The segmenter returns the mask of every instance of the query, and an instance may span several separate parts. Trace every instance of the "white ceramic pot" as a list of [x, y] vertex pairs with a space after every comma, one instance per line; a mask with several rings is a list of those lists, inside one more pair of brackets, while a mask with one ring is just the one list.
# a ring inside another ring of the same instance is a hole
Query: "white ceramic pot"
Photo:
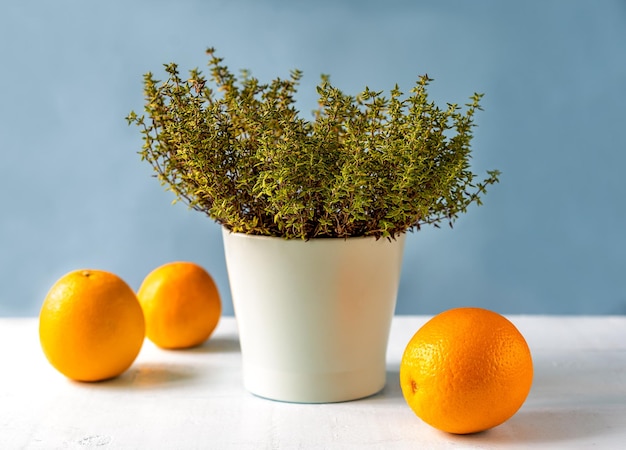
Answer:
[[226, 261], [234, 309], [239, 331], [242, 355], [244, 387], [255, 395], [275, 400], [306, 403], [321, 403], [353, 400], [377, 393], [384, 387], [386, 376], [386, 351], [390, 327], [395, 308], [405, 239], [404, 233], [394, 241], [370, 238], [291, 240], [231, 233], [224, 228], [223, 233]]

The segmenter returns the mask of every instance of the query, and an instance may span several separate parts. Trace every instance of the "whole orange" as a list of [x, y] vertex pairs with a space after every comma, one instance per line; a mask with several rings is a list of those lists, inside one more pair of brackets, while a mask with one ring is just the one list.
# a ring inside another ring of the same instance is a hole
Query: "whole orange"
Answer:
[[218, 324], [221, 314], [221, 300], [216, 284], [208, 272], [197, 264], [189, 262], [172, 262], [154, 269], [142, 282], [137, 294], [146, 319], [146, 335], [157, 346], [170, 349], [185, 348], [196, 346], [208, 339]]
[[69, 378], [81, 381], [99, 381], [117, 376], [129, 368], [136, 358], [142, 346], [145, 335], [145, 327], [143, 314], [134, 291], [117, 275], [105, 271], [86, 269], [71, 272], [60, 278], [47, 293], [40, 312], [39, 323], [40, 342], [45, 355], [53, 367]]
[[451, 433], [464, 434], [483, 431], [503, 423], [515, 414], [525, 401], [530, 390], [533, 376], [533, 366], [530, 350], [523, 336], [511, 322], [500, 314], [485, 309], [465, 307], [448, 310], [435, 316], [420, 328], [406, 346], [400, 365], [400, 384], [405, 399], [417, 416], [435, 428]]

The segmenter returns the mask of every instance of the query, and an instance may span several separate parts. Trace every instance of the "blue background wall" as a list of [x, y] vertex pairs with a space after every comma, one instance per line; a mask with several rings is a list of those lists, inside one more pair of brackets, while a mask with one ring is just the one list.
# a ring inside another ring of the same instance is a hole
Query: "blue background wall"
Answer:
[[457, 222], [455, 229], [427, 230], [409, 235], [397, 312], [430, 314], [459, 305], [476, 305], [507, 313], [626, 314], [626, 187], [623, 176], [626, 161], [626, 3], [622, 1], [399, 1], [283, 1], [273, 0], [195, 1], [24, 1], [2, 1], [0, 12], [0, 315], [36, 315], [49, 286], [67, 271], [88, 266], [116, 272], [136, 288], [151, 269], [171, 260], [193, 260], [205, 266], [216, 278], [228, 313], [232, 313], [219, 227], [202, 215], [172, 201], [136, 154], [142, 143], [137, 128], [127, 126], [124, 118], [131, 109], [142, 110], [142, 74], [148, 71], [159, 72], [162, 64], [175, 60], [184, 69], [205, 66], [204, 48], [214, 45], [232, 69], [248, 68], [262, 80], [285, 75], [294, 67], [305, 71], [299, 99], [302, 111], [313, 110], [319, 73], [330, 73], [335, 84], [356, 95], [366, 85], [377, 90], [390, 89], [396, 82], [407, 91], [421, 73], [435, 78], [429, 92], [436, 102], [464, 102], [474, 91], [485, 92], [484, 111], [478, 115], [473, 160], [476, 171], [497, 168], [503, 172], [501, 183], [490, 190], [483, 207], [473, 208]]

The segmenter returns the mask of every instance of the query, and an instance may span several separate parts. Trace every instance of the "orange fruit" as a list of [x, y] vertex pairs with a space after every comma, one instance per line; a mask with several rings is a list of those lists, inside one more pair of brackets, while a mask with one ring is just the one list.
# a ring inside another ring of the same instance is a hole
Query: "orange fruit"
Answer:
[[141, 349], [145, 335], [145, 326], [142, 312], [134, 291], [117, 275], [105, 271], [86, 269], [71, 272], [60, 278], [51, 288], [44, 299], [39, 318], [39, 331], [40, 341], [44, 354], [53, 367], [69, 378], [80, 381], [98, 381], [118, 376], [131, 366]]
[[189, 262], [173, 262], [158, 267], [146, 276], [139, 289], [137, 294], [146, 319], [146, 335], [157, 346], [169, 349], [187, 348], [199, 345], [208, 339], [218, 324], [221, 313], [221, 301], [217, 287], [212, 277], [199, 265]]
[[400, 383], [404, 398], [415, 414], [428, 424], [440, 430], [452, 433], [463, 434], [483, 431], [503, 423], [515, 414], [525, 401], [530, 390], [533, 376], [533, 366], [530, 350], [523, 336], [511, 322], [500, 314], [485, 309], [468, 307], [448, 310], [435, 316], [420, 328], [406, 346], [400, 365]]

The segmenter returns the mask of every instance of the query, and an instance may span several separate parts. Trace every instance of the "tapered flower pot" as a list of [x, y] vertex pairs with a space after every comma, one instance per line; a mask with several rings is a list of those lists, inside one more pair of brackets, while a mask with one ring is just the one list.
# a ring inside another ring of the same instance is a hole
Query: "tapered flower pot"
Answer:
[[367, 238], [294, 240], [232, 233], [224, 228], [223, 235], [226, 261], [234, 309], [239, 331], [243, 368], [244, 387], [255, 395], [270, 399], [290, 402], [317, 403], [348, 401], [372, 395], [384, 388], [386, 376], [386, 350], [391, 322], [394, 312], [401, 269], [405, 235], [400, 235], [394, 240]]

